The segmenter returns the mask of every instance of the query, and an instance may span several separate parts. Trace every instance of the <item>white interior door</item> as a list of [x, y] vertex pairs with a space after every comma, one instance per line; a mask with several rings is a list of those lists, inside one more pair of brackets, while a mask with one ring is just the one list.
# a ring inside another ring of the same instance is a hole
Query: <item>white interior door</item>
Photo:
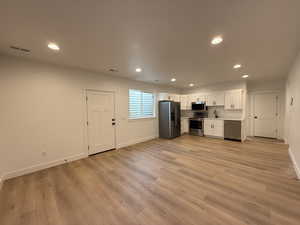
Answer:
[[109, 92], [87, 91], [87, 100], [88, 134], [89, 154], [93, 154], [116, 148], [115, 147], [115, 122], [114, 97], [114, 93]]
[[264, 137], [275, 138], [277, 137], [277, 128], [278, 124], [277, 121], [278, 111], [277, 113], [278, 107], [278, 95], [275, 93], [261, 93], [263, 94], [258, 94], [254, 95], [254, 136]]

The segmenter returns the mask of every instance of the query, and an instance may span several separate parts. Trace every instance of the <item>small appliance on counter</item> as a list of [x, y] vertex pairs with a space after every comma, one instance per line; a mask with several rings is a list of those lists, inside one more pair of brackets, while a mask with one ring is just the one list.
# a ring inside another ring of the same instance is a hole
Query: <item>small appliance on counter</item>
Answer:
[[177, 137], [181, 135], [181, 118], [180, 103], [178, 102], [170, 101], [166, 100], [168, 101], [159, 101], [159, 137], [161, 138], [165, 138], [169, 139]]

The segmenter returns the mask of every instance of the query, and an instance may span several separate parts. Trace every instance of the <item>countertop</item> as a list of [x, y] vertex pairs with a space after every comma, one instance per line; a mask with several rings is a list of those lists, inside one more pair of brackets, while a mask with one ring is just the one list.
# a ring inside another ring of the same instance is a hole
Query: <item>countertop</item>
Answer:
[[203, 118], [206, 120], [228, 120], [241, 121], [245, 119], [240, 118]]
[[[204, 118], [204, 120], [229, 120], [238, 121], [242, 121], [245, 119], [239, 118], [216, 118], [210, 117], [208, 118]], [[183, 116], [183, 117], [180, 118], [183, 119], [188, 119], [192, 117], [187, 117]]]

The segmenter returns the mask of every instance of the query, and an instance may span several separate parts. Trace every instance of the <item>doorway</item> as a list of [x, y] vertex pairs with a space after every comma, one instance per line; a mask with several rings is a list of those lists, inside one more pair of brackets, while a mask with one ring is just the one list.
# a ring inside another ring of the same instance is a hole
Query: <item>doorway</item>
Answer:
[[277, 138], [278, 136], [278, 111], [279, 107], [277, 106], [279, 105], [278, 101], [279, 97], [278, 98], [278, 93], [258, 93], [253, 96], [253, 132], [254, 136], [258, 137]]
[[87, 90], [86, 94], [87, 112], [87, 120], [88, 142], [89, 155], [90, 155], [102, 152], [116, 148], [115, 137], [115, 97], [113, 92], [93, 91]]

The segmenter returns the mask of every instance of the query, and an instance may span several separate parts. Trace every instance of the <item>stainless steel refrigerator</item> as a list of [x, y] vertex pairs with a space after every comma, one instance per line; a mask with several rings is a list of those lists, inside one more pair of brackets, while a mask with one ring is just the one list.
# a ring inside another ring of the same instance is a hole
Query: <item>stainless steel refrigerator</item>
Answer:
[[181, 127], [180, 104], [179, 102], [167, 101], [159, 101], [159, 137], [162, 138], [167, 138], [169, 139], [177, 137], [181, 135]]

